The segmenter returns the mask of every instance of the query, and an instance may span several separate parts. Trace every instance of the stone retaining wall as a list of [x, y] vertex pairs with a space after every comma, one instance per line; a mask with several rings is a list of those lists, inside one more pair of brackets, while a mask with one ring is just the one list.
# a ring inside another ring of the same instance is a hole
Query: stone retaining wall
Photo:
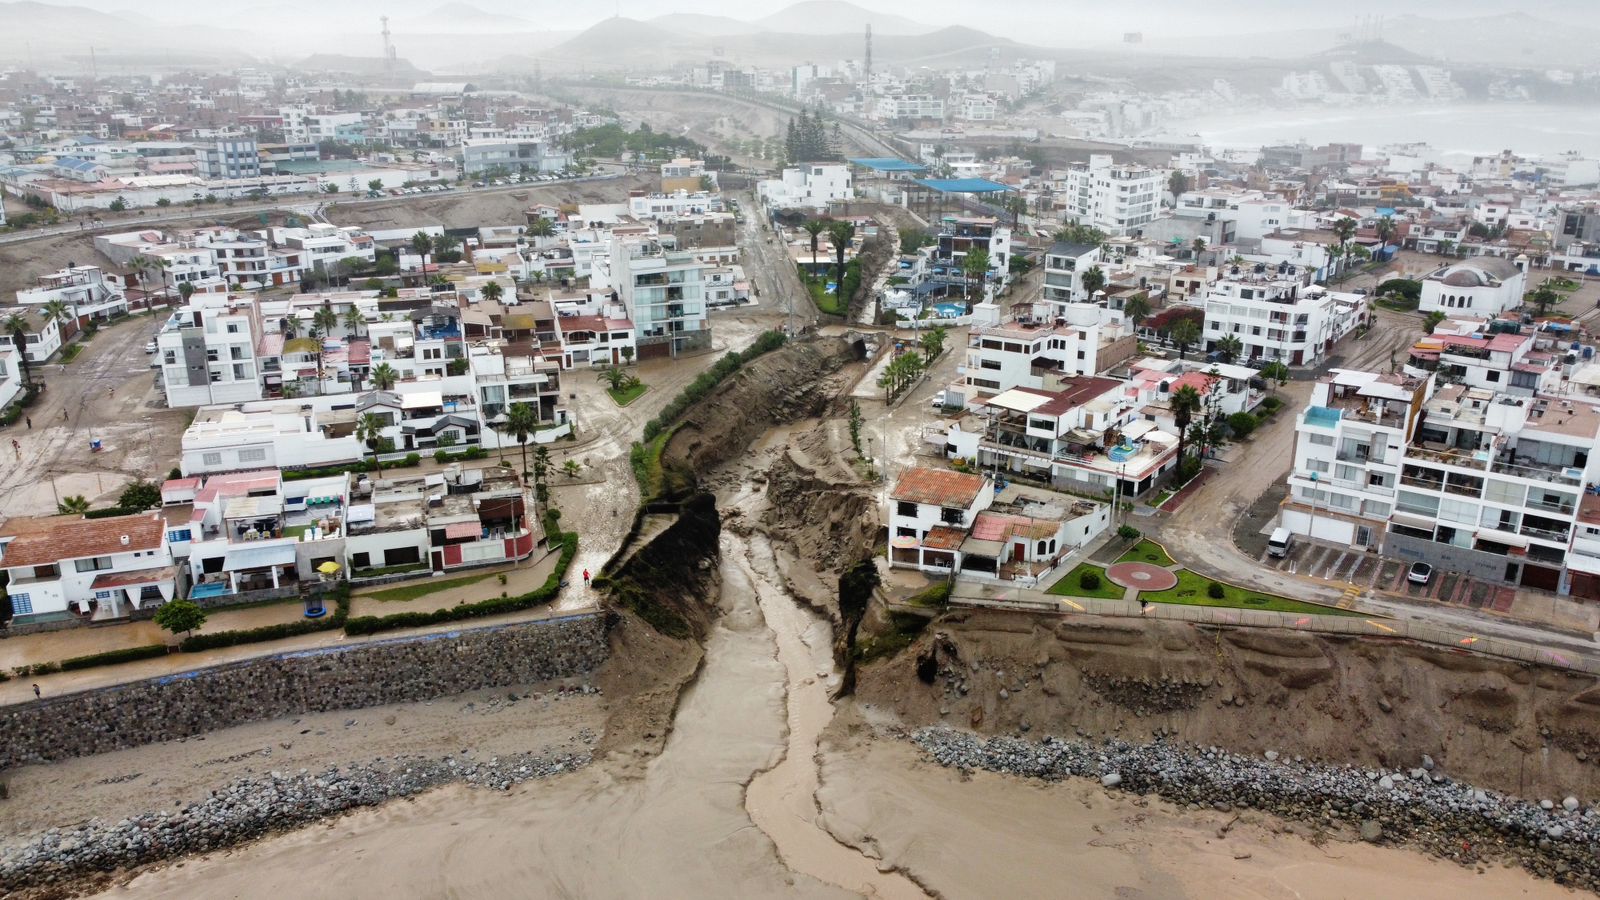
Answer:
[[607, 656], [606, 626], [602, 614], [588, 613], [540, 621], [431, 634], [269, 656], [127, 684], [0, 708], [0, 768], [88, 755], [191, 736], [246, 723], [313, 712], [425, 700], [484, 688], [535, 682], [583, 674], [597, 668]]

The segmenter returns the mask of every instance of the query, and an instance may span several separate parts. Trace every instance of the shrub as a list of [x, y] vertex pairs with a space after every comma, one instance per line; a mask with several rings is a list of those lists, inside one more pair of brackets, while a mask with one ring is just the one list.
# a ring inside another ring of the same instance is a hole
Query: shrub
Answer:
[[168, 654], [168, 647], [163, 644], [155, 644], [110, 651], [65, 659], [59, 663], [59, 670], [70, 671], [164, 656]]
[[1268, 397], [1264, 398], [1261, 405], [1270, 411], [1275, 412], [1283, 406], [1283, 402], [1279, 397], [1269, 395]]
[[778, 331], [763, 331], [747, 350], [727, 353], [708, 370], [700, 375], [667, 404], [657, 416], [645, 425], [643, 433], [643, 442], [648, 443], [685, 413], [690, 406], [704, 398], [720, 383], [735, 372], [744, 364], [783, 345], [787, 338]]
[[182, 478], [183, 476], [181, 468], [175, 466], [168, 471], [167, 478], [169, 480], [174, 480]]
[[174, 633], [180, 632], [191, 633], [208, 619], [205, 610], [193, 601], [178, 599], [163, 604], [155, 613], [155, 623], [164, 629]]
[[1117, 532], [1118, 537], [1128, 540], [1136, 540], [1142, 536], [1140, 530], [1130, 525], [1124, 524], [1118, 527]]
[[1098, 590], [1101, 586], [1101, 578], [1098, 573], [1090, 571], [1085, 571], [1080, 574], [1078, 581], [1080, 588], [1091, 591]]
[[1248, 412], [1241, 411], [1230, 415], [1227, 420], [1227, 424], [1235, 436], [1242, 438], [1248, 435], [1256, 428], [1258, 423], [1256, 417]]
[[412, 467], [419, 465], [421, 460], [420, 454], [415, 452], [407, 454], [403, 461], [403, 466]]
[[1219, 582], [1212, 581], [1208, 584], [1207, 591], [1208, 598], [1220, 600], [1226, 596], [1226, 589], [1224, 585]]
[[118, 506], [131, 511], [140, 511], [153, 508], [161, 505], [161, 494], [159, 486], [141, 478], [133, 482], [126, 487], [119, 497]]

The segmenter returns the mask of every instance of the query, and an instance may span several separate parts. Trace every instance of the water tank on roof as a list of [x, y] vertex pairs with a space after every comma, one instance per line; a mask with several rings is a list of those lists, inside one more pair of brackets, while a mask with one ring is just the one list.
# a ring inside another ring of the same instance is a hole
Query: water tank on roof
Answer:
[[1086, 304], [1067, 304], [1065, 319], [1069, 325], [1080, 327], [1092, 326], [1099, 322], [1099, 312], [1097, 306]]
[[1594, 349], [1592, 346], [1585, 346], [1582, 350], [1582, 358], [1587, 361], [1593, 357]]
[[1170, 392], [1170, 382], [1166, 381], [1159, 382], [1158, 392], [1162, 394], [1166, 394]]

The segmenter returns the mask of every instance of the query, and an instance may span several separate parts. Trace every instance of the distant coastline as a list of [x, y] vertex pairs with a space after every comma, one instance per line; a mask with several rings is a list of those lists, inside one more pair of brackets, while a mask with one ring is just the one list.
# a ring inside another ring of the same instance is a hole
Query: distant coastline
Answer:
[[1424, 142], [1447, 159], [1486, 155], [1509, 149], [1523, 155], [1552, 157], [1573, 149], [1589, 156], [1600, 155], [1600, 108], [1523, 103], [1483, 103], [1422, 106], [1320, 107], [1276, 108], [1175, 121], [1164, 130], [1164, 138], [1194, 140], [1197, 135], [1205, 145], [1219, 149], [1239, 149], [1304, 140], [1311, 143], [1346, 142], [1363, 144], [1369, 151], [1392, 143]]

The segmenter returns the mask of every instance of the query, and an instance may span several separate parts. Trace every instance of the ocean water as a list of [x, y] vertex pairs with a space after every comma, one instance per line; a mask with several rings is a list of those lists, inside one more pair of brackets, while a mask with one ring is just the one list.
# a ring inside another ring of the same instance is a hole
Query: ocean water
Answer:
[[1369, 152], [1385, 145], [1404, 142], [1426, 142], [1446, 161], [1492, 154], [1508, 148], [1521, 155], [1551, 157], [1573, 149], [1589, 156], [1600, 155], [1600, 108], [1521, 104], [1478, 104], [1397, 107], [1287, 108], [1197, 118], [1173, 123], [1163, 136], [1176, 139], [1199, 137], [1207, 146], [1219, 149], [1249, 148], [1300, 141], [1311, 143], [1346, 142], [1363, 144]]

